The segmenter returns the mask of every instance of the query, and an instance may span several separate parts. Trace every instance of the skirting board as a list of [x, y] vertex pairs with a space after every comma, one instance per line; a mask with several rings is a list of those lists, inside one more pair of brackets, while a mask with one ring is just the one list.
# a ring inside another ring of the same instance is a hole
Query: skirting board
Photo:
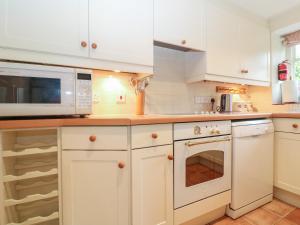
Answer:
[[[221, 207], [225, 206], [230, 203], [231, 199], [231, 191], [227, 191], [222, 193], [221, 193], [211, 197], [199, 201], [183, 207], [175, 210], [174, 213], [174, 225], [189, 224], [188, 222], [202, 216], [221, 208]], [[219, 216], [219, 212], [218, 211], [218, 216], [220, 217], [223, 215]], [[218, 218], [212, 218], [212, 220], [213, 220]]]
[[236, 219], [249, 212], [254, 210], [255, 209], [259, 208], [259, 207], [272, 201], [273, 199], [273, 194], [271, 194], [267, 196], [252, 203], [241, 208], [237, 210], [232, 210], [228, 205], [226, 212], [227, 215], [234, 219]]
[[300, 196], [295, 194], [281, 189], [276, 187], [274, 187], [274, 197], [282, 201], [294, 206], [298, 208], [300, 208]]

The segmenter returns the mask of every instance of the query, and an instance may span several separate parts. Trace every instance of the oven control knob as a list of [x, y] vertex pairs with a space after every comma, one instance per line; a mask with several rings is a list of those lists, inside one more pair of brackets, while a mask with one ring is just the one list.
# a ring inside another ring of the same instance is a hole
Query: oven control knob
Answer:
[[201, 128], [199, 126], [195, 126], [194, 129], [194, 135], [201, 135]]

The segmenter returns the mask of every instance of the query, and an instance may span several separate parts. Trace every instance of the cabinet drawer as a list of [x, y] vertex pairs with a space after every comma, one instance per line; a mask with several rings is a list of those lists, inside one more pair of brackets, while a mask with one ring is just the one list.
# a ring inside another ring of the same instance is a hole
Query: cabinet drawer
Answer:
[[128, 150], [128, 128], [124, 126], [125, 127], [62, 127], [62, 148], [66, 150], [124, 150]]
[[299, 119], [281, 118], [279, 119], [275, 119], [273, 120], [275, 128], [275, 131], [285, 132], [292, 133], [300, 133], [300, 119]]
[[157, 125], [144, 125], [132, 126], [132, 149], [147, 147], [162, 145], [171, 144], [173, 140], [172, 135], [172, 124], [161, 124]]

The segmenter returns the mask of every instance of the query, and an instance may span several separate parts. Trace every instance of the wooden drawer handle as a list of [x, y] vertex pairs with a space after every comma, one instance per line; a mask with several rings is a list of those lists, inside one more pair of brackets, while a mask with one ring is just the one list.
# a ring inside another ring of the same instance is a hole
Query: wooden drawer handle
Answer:
[[87, 42], [83, 41], [82, 40], [81, 45], [83, 48], [87, 47]]
[[119, 168], [122, 169], [125, 167], [125, 163], [123, 162], [119, 162], [118, 165]]
[[158, 134], [154, 133], [153, 132], [151, 136], [153, 140], [154, 139], [157, 139], [158, 138]]
[[168, 155], [168, 159], [171, 161], [174, 160], [174, 156], [172, 155]]
[[96, 48], [98, 47], [96, 43], [92, 43], [91, 47], [94, 49], [98, 49]]
[[292, 127], [296, 129], [299, 127], [298, 124], [293, 124]]
[[91, 135], [89, 138], [90, 142], [95, 142], [97, 138], [95, 135]]

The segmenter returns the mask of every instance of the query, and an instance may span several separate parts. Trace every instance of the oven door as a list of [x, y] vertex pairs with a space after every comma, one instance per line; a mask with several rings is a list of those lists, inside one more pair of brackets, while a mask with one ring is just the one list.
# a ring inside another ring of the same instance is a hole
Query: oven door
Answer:
[[62, 115], [75, 114], [75, 97], [74, 93], [75, 87], [75, 69], [23, 64], [4, 63], [0, 65], [0, 116], [13, 116], [56, 115]]
[[231, 135], [218, 137], [195, 139], [188, 141], [179, 141], [175, 142], [174, 151], [175, 160], [174, 163], [174, 198], [175, 200], [174, 205], [175, 209], [217, 194], [231, 189]]

